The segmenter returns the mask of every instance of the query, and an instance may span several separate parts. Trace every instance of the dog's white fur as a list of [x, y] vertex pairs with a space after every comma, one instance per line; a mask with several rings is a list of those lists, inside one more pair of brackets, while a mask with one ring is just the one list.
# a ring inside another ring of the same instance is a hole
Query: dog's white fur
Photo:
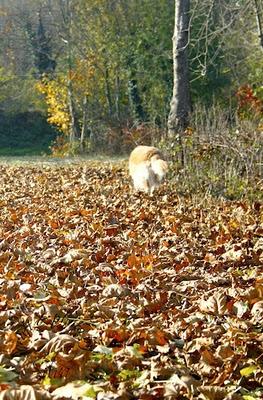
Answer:
[[150, 146], [138, 146], [130, 153], [129, 164], [129, 171], [132, 178], [135, 190], [142, 191], [152, 195], [155, 189], [160, 185], [168, 170], [168, 164], [165, 160], [160, 150], [154, 147]]

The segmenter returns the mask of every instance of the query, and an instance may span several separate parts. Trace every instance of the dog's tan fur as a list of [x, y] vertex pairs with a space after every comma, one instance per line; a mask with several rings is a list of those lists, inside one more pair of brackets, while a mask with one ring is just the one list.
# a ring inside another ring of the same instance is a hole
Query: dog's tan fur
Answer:
[[150, 146], [137, 146], [130, 155], [129, 162], [129, 171], [131, 176], [133, 180], [134, 187], [136, 190], [143, 191], [152, 195], [155, 188], [159, 186], [161, 183], [168, 170], [168, 164], [160, 150], [154, 147]]

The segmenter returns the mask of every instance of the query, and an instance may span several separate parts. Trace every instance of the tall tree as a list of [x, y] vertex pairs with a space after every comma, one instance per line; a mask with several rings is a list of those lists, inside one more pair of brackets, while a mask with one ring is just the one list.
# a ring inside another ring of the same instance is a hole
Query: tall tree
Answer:
[[258, 32], [259, 36], [260, 44], [263, 50], [263, 6], [262, 1], [258, 0], [254, 0], [255, 6], [256, 15], [258, 27]]
[[187, 53], [189, 41], [189, 31], [190, 9], [190, 0], [175, 0], [175, 16], [173, 42], [173, 62], [174, 66], [173, 73], [174, 79], [173, 92], [168, 120], [168, 132], [170, 137], [174, 137], [178, 133], [180, 140], [183, 130], [187, 127], [191, 107], [190, 98], [189, 72], [188, 65], [188, 55]]
[[[75, 64], [75, 52], [76, 44], [74, 38], [74, 31], [76, 16], [75, 9], [76, 1], [72, 0], [59, 0], [53, 1], [47, 0], [43, 3], [47, 6], [52, 23], [55, 28], [56, 35], [60, 43], [61, 51], [61, 63], [63, 74], [65, 78], [62, 80], [65, 85], [66, 81], [67, 103], [64, 107], [68, 112], [69, 121], [68, 128], [69, 141], [73, 143], [80, 139], [80, 135], [81, 135], [78, 122], [76, 100], [74, 95], [73, 80]], [[46, 44], [45, 37], [41, 40]], [[51, 85], [58, 84], [54, 82], [51, 82]]]
[[38, 25], [35, 42], [35, 64], [40, 74], [46, 73], [50, 73], [54, 71], [56, 66], [56, 61], [52, 57], [52, 50], [50, 44], [50, 38], [46, 36], [46, 31], [42, 20], [41, 9], [38, 14]]

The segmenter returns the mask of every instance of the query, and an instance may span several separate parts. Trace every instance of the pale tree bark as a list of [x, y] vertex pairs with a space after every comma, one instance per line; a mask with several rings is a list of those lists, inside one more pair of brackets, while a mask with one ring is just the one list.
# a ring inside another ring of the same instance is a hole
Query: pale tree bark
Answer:
[[68, 80], [68, 104], [70, 119], [70, 125], [69, 138], [71, 143], [74, 143], [76, 140], [78, 136], [78, 130], [76, 124], [75, 112], [74, 107], [73, 93], [72, 86], [72, 82], [70, 78]]
[[258, 28], [259, 37], [260, 41], [260, 44], [263, 50], [263, 6], [262, 1], [258, 0], [254, 0], [255, 6], [256, 16]]
[[84, 149], [84, 146], [87, 133], [88, 129], [88, 101], [87, 94], [84, 95], [83, 104], [83, 119], [81, 132], [80, 141], [80, 149], [83, 153]]
[[173, 51], [174, 77], [173, 94], [170, 106], [170, 111], [168, 119], [168, 134], [172, 139], [177, 134], [180, 139], [184, 130], [187, 126], [191, 108], [189, 76], [188, 61], [188, 55], [187, 53], [189, 40], [190, 0], [175, 0], [175, 17], [173, 41]]
[[63, 10], [63, 5], [61, 2], [61, 10], [64, 21], [66, 37], [65, 41], [67, 46], [67, 51], [68, 73], [68, 80], [67, 84], [68, 88], [68, 102], [70, 121], [70, 127], [69, 138], [71, 143], [73, 143], [79, 139], [79, 134], [77, 124], [77, 120], [75, 106], [74, 101], [73, 86], [72, 82], [73, 70], [73, 59], [72, 52], [73, 48], [72, 37], [72, 31], [73, 19], [72, 4], [70, 0], [66, 0], [65, 4], [65, 8]]
[[110, 78], [109, 73], [109, 69], [107, 64], [107, 60], [106, 62], [105, 60], [104, 71], [105, 87], [106, 97], [108, 104], [108, 112], [109, 116], [112, 116], [113, 112], [112, 98], [111, 91]]
[[120, 121], [120, 93], [121, 91], [120, 86], [120, 82], [119, 71], [117, 67], [116, 71], [115, 86], [115, 114], [118, 121]]

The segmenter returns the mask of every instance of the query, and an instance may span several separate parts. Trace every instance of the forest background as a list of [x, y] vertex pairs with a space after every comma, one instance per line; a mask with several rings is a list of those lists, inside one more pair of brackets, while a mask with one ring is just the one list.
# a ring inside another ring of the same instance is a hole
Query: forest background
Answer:
[[[202, 177], [197, 186], [204, 186], [204, 180], [208, 180], [214, 191], [222, 191], [222, 186], [226, 187], [230, 197], [234, 187], [241, 193], [253, 175], [253, 185], [262, 175], [262, 112], [263, 90], [262, 2], [247, 0], [232, 1], [192, 0], [190, 10], [189, 42], [187, 48], [189, 65], [192, 112], [189, 124], [183, 135], [183, 142], [176, 134], [172, 138], [167, 136], [167, 124], [173, 88], [173, 69], [172, 38], [174, 26], [174, 0], [92, 0], [44, 0], [1, 0], [0, 16], [0, 146], [2, 155], [28, 155], [52, 152], [55, 156], [101, 153], [111, 155], [127, 154], [136, 144], [157, 144], [165, 149], [178, 165], [177, 174], [182, 165], [189, 176], [196, 172], [196, 165], [202, 165]], [[223, 172], [224, 182], [218, 182]], [[196, 175], [193, 182], [192, 186], [196, 186]]]

